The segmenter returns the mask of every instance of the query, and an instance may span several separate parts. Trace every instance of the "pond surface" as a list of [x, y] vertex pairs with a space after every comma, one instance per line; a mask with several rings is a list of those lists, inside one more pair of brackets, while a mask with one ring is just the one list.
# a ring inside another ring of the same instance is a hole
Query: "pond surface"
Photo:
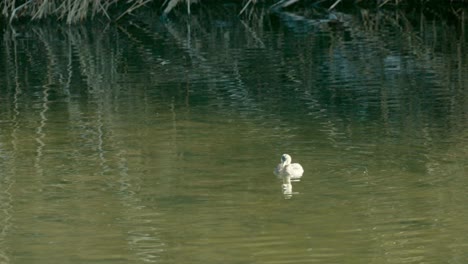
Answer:
[[[420, 17], [411, 31], [397, 25], [405, 19], [385, 16], [343, 15], [341, 24], [337, 26], [324, 20], [293, 19], [290, 14], [264, 15], [245, 20], [236, 16], [202, 15], [161, 21], [156, 18], [122, 25], [66, 26], [36, 25], [4, 30], [0, 51], [2, 73], [0, 84], [0, 263], [388, 263], [468, 263], [468, 63], [466, 35], [456, 26]], [[305, 168], [303, 180], [293, 183], [293, 195], [283, 195], [280, 181], [271, 173], [284, 152]]]

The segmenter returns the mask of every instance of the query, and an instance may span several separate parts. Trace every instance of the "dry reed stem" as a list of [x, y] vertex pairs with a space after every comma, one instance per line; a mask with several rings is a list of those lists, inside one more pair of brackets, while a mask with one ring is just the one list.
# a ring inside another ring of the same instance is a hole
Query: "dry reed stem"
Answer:
[[328, 11], [329, 11], [333, 10], [336, 6], [337, 5], [341, 2], [341, 0], [337, 0], [333, 5], [329, 7]]
[[[9, 22], [11, 24], [14, 18], [16, 17], [16, 13], [20, 10], [25, 7], [33, 1], [34, 0], [30, 0], [28, 1], [14, 9], [12, 12]], [[13, 1], [13, 5], [11, 6], [14, 6], [14, 2], [16, 1]]]
[[165, 14], [166, 14], [170, 13], [172, 9], [180, 3], [184, 1], [186, 2], [187, 6], [187, 12], [190, 16], [191, 11], [190, 8], [192, 3], [196, 3], [200, 0], [165, 0], [163, 4], [163, 6], [167, 6], [166, 7], [163, 12]]
[[137, 9], [151, 1], [152, 0], [145, 0], [147, 1], [143, 1], [138, 3], [136, 2], [129, 8], [118, 17], [117, 18], [115, 21], [117, 21], [119, 20], [124, 16], [130, 13], [136, 9]]
[[41, 19], [50, 16], [55, 16], [60, 19], [64, 19], [69, 24], [82, 20], [89, 16], [93, 17], [97, 14], [101, 13], [110, 20], [110, 16], [108, 13], [108, 9], [113, 5], [119, 2], [126, 2], [132, 5], [131, 7], [125, 11], [123, 15], [127, 14], [144, 5], [154, 0], [84, 0], [43, 0], [39, 1], [35, 0], [29, 0], [16, 7], [16, 0], [5, 0], [0, 2], [0, 6], [2, 7], [2, 14], [10, 18], [9, 21], [11, 23], [20, 16], [29, 16], [32, 20]]
[[[122, 13], [118, 15], [116, 20], [120, 20], [121, 18], [152, 1], [162, 1], [160, 0], [26, 0], [22, 1], [12, 0], [2, 0], [0, 4], [1, 11], [4, 16], [9, 17], [10, 24], [17, 18], [21, 16], [30, 16], [31, 20], [40, 19], [50, 16], [55, 16], [66, 21], [69, 24], [82, 20], [89, 16], [93, 17], [97, 14], [102, 14], [110, 20], [111, 16], [107, 12], [112, 5], [119, 3], [130, 6]], [[191, 4], [200, 0], [164, 0], [162, 6], [164, 7], [163, 14], [169, 14], [177, 5], [186, 2], [187, 14], [191, 14]], [[355, 3], [364, 2], [370, 3], [374, 2], [380, 7], [392, 3], [397, 5], [406, 1], [402, 0], [383, 0], [379, 2], [376, 0], [347, 0]], [[269, 8], [273, 9], [278, 8], [285, 8], [304, 0], [279, 0]], [[258, 1], [255, 0], [248, 0], [240, 11], [239, 15], [244, 14], [248, 8]], [[334, 4], [327, 9], [330, 11], [340, 3], [346, 2], [343, 0], [335, 0]], [[437, 0], [419, 0], [421, 3], [426, 2], [436, 3]], [[460, 3], [468, 3], [468, 0], [460, 0]], [[459, 14], [454, 9], [453, 14]], [[454, 8], [448, 5], [448, 8]]]
[[168, 2], [166, 7], [163, 12], [166, 14], [167, 14], [182, 0], [169, 0], [169, 2]]
[[243, 13], [247, 8], [254, 0], [249, 0], [244, 6], [240, 12], [239, 11], [239, 15], [242, 15]]
[[391, 0], [385, 0], [385, 1], [381, 3], [378, 7], [379, 8], [383, 6], [389, 2]]
[[297, 2], [302, 1], [300, 0], [283, 0], [279, 1], [279, 2], [275, 4], [270, 7], [272, 9], [279, 7], [280, 8], [284, 8], [296, 3]]

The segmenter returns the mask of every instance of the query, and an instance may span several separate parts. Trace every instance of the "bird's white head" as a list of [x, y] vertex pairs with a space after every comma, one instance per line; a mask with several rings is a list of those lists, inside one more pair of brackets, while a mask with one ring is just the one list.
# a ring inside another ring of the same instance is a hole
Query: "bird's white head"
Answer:
[[291, 156], [287, 154], [283, 154], [281, 158], [281, 163], [282, 161], [283, 166], [288, 165], [290, 164], [292, 159], [291, 160]]

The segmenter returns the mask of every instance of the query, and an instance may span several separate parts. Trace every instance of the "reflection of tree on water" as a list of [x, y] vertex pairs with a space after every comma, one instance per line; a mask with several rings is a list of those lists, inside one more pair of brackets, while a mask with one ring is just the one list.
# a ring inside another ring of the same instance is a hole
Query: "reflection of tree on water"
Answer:
[[[460, 58], [449, 58], [442, 55], [436, 60], [430, 58], [430, 45], [440, 32], [444, 32], [444, 38], [437, 42], [440, 47], [451, 45], [454, 32], [448, 28], [429, 27], [429, 22], [421, 13], [420, 25], [413, 25], [400, 13], [397, 21], [392, 20], [392, 13], [377, 15], [366, 13], [356, 17], [344, 16], [345, 29], [336, 31], [317, 28], [311, 23], [304, 33], [312, 45], [303, 46], [299, 41], [281, 35], [270, 35], [255, 19], [239, 24], [231, 18], [221, 17], [214, 8], [211, 14], [201, 8], [200, 15], [190, 17], [186, 23], [181, 19], [165, 24], [155, 25], [142, 16], [142, 23], [120, 28], [122, 33], [107, 29], [108, 35], [95, 31], [101, 36], [98, 46], [94, 46], [95, 41], [76, 30], [61, 30], [69, 40], [68, 50], [59, 46], [52, 37], [45, 37], [48, 33], [43, 30], [34, 30], [42, 36], [50, 62], [58, 64], [52, 69], [60, 76], [68, 76], [65, 83], [69, 83], [73, 67], [79, 66], [82, 70], [73, 76], [84, 76], [89, 88], [102, 80], [116, 82], [124, 76], [129, 64], [138, 63], [145, 66], [152, 73], [150, 77], [154, 87], [163, 84], [162, 80], [171, 80], [175, 84], [184, 81], [197, 82], [199, 78], [209, 78], [213, 80], [232, 80], [232, 85], [225, 89], [214, 84], [212, 89], [184, 91], [180, 88], [173, 89], [159, 88], [168, 97], [175, 93], [179, 95], [188, 94], [192, 99], [203, 98], [207, 92], [213, 95], [207, 98], [215, 105], [258, 108], [259, 104], [264, 105], [258, 110], [273, 110], [270, 106], [281, 102], [300, 99], [305, 103], [312, 102], [316, 106], [305, 114], [320, 115], [316, 110], [326, 110], [329, 114], [352, 115], [358, 118], [390, 118], [388, 126], [396, 116], [392, 112], [403, 110], [400, 106], [408, 104], [402, 95], [409, 92], [420, 94], [427, 99], [426, 104], [431, 105], [433, 100], [451, 100], [446, 91], [432, 86], [446, 86], [443, 82], [437, 83], [440, 77], [426, 80], [424, 91], [402, 91], [399, 83], [411, 80], [410, 76], [424, 74], [445, 75], [449, 69], [445, 67], [452, 59], [457, 62], [457, 79], [462, 79], [465, 67], [463, 53], [459, 53]], [[247, 48], [258, 48], [259, 38], [262, 44], [262, 57], [249, 58], [248, 50], [235, 53], [224, 47], [234, 46], [238, 43], [247, 43]], [[302, 22], [281, 16], [288, 29], [303, 28]], [[173, 36], [175, 45], [171, 47], [162, 43], [160, 34], [165, 30]], [[392, 86], [379, 87], [381, 80], [359, 78], [380, 72], [383, 79]], [[408, 36], [409, 42], [379, 34], [379, 29], [387, 30], [389, 35], [402, 33]], [[121, 49], [111, 49], [111, 35], [116, 35]], [[115, 85], [110, 91], [93, 91], [103, 95], [119, 95]], [[405, 52], [416, 54], [413, 58], [405, 57], [395, 52], [398, 47]], [[133, 61], [123, 58], [129, 52], [125, 47], [135, 50]], [[70, 65], [72, 56], [77, 56], [81, 65]], [[279, 75], [274, 71], [278, 67], [284, 68], [287, 74]], [[178, 55], [170, 58], [161, 50], [170, 51]], [[383, 56], [373, 56], [375, 46]], [[326, 77], [321, 81], [314, 78], [320, 73]], [[366, 45], [356, 43], [353, 39], [363, 39]], [[210, 14], [218, 22], [204, 18]], [[274, 22], [275, 17], [261, 17]], [[281, 47], [272, 46], [276, 42], [283, 43]], [[425, 33], [416, 32], [414, 28], [422, 29]], [[224, 52], [209, 53], [210, 49]], [[424, 34], [425, 39], [418, 38], [419, 34]], [[441, 96], [428, 96], [430, 92]], [[398, 26], [404, 22], [404, 30]], [[61, 73], [64, 68], [70, 73]], [[214, 62], [221, 62], [214, 68]], [[228, 89], [233, 95], [226, 95]], [[74, 46], [72, 55], [69, 48]], [[107, 59], [113, 64], [104, 63]], [[213, 31], [206, 35], [207, 30]]]
[[[463, 127], [466, 95], [463, 80], [466, 74], [466, 53], [462, 52], [465, 42], [451, 23], [434, 23], [423, 12], [412, 18], [398, 11], [374, 13], [364, 10], [356, 15], [340, 15], [344, 29], [324, 28], [312, 22], [321, 22], [305, 12], [302, 17], [285, 15], [267, 16], [264, 12], [252, 13], [251, 19], [241, 22], [216, 9], [205, 9], [201, 7], [196, 15], [185, 17], [180, 13], [169, 22], [155, 24], [151, 17], [141, 16], [139, 22], [114, 28], [59, 27], [52, 29], [45, 27], [35, 27], [31, 34], [41, 38], [40, 44], [34, 43], [35, 49], [28, 49], [28, 55], [34, 63], [22, 65], [25, 55], [16, 53], [19, 37], [5, 32], [5, 57], [7, 72], [16, 72], [20, 69], [32, 72], [41, 72], [40, 65], [47, 64], [48, 75], [59, 89], [54, 89], [54, 95], [99, 100], [100, 116], [105, 112], [112, 117], [112, 111], [126, 107], [152, 111], [151, 99], [156, 95], [165, 102], [172, 100], [174, 109], [184, 104], [187, 108], [208, 105], [227, 114], [239, 113], [264, 123], [266, 127], [282, 130], [291, 139], [297, 137], [306, 138], [309, 132], [297, 130], [302, 122], [312, 124], [337, 148], [350, 141], [357, 123], [383, 121], [387, 134], [397, 137], [416, 129], [420, 131], [428, 127], [424, 124], [436, 123], [446, 118], [455, 132]], [[148, 78], [149, 86], [126, 86], [136, 77]], [[3, 76], [5, 83], [14, 84], [19, 78], [9, 74]], [[128, 74], [140, 70], [136, 64], [149, 72], [143, 76]], [[70, 109], [80, 109], [88, 106], [72, 103]], [[163, 41], [163, 34], [170, 34], [172, 42]], [[291, 35], [291, 31], [303, 33], [299, 39]], [[101, 122], [99, 129], [103, 133], [107, 125]], [[125, 106], [115, 103], [125, 99]], [[81, 85], [69, 85], [74, 80]], [[394, 38], [402, 33], [405, 38]], [[200, 86], [207, 79], [209, 84]]]

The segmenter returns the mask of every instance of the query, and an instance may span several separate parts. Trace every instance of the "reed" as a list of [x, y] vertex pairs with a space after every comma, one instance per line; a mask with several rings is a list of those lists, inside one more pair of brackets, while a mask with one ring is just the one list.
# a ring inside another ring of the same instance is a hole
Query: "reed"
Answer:
[[[117, 20], [139, 8], [155, 0], [68, 0], [43, 0], [41, 1], [29, 0], [21, 2], [14, 0], [5, 0], [0, 3], [0, 7], [2, 11], [2, 15], [8, 18], [11, 24], [15, 19], [24, 18], [28, 18], [31, 20], [35, 20], [52, 17], [65, 21], [69, 24], [77, 22], [100, 15], [105, 17], [110, 20]], [[110, 14], [111, 11], [115, 11], [116, 14]]]
[[[161, 9], [164, 16], [173, 11], [178, 6], [185, 6], [187, 14], [191, 13], [191, 7], [193, 3], [219, 4], [224, 1], [196, 0], [25, 0], [21, 1], [17, 0], [4, 0], [0, 2], [1, 14], [9, 20], [11, 24], [15, 19], [24, 18], [27, 20], [37, 20], [50, 17], [65, 21], [69, 24], [76, 23], [97, 16], [101, 16], [111, 21], [117, 21], [125, 17], [132, 15], [138, 9], [151, 5]], [[330, 11], [337, 8], [345, 4], [356, 4], [360, 6], [391, 7], [403, 8], [409, 5], [419, 5], [434, 8], [434, 10], [443, 9], [453, 10], [453, 12], [458, 12], [454, 5], [464, 5], [468, 4], [468, 0], [453, 0], [448, 3], [437, 0], [326, 0], [239, 0], [238, 3], [242, 7], [239, 13], [240, 15], [244, 14], [247, 10], [256, 8], [259, 4], [268, 6], [270, 10], [277, 10], [285, 9], [302, 4], [314, 4], [306, 6], [323, 6]]]

